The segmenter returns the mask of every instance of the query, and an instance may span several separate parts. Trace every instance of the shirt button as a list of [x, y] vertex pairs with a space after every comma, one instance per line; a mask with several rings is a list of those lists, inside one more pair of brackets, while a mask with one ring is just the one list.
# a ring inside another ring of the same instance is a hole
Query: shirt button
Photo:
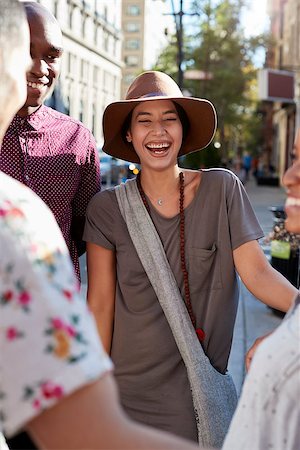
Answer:
[[29, 181], [30, 179], [29, 175], [27, 174], [26, 173], [24, 177], [26, 181]]

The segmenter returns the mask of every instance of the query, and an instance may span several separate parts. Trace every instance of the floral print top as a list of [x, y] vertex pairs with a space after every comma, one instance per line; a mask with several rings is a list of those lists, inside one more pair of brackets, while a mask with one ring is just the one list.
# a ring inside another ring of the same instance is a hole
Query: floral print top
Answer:
[[66, 395], [97, 378], [112, 368], [112, 363], [101, 345], [94, 320], [79, 292], [79, 288], [64, 239], [52, 214], [43, 202], [28, 188], [4, 174], [0, 172], [0, 429], [9, 437], [15, 434], [31, 419]]

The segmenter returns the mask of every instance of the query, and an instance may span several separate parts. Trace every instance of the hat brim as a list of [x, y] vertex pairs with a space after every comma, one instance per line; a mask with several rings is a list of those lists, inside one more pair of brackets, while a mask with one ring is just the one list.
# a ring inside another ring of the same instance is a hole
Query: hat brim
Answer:
[[126, 142], [122, 136], [122, 131], [126, 118], [137, 105], [145, 101], [170, 100], [180, 105], [184, 110], [189, 121], [189, 130], [179, 152], [178, 156], [182, 156], [202, 149], [208, 146], [214, 136], [216, 129], [217, 121], [215, 108], [212, 103], [205, 99], [201, 99], [192, 97], [178, 97], [158, 96], [149, 98], [141, 98], [137, 100], [127, 100], [114, 102], [107, 106], [104, 112], [103, 119], [103, 126], [104, 140], [103, 151], [114, 157], [131, 162], [137, 163], [141, 162], [131, 143]]

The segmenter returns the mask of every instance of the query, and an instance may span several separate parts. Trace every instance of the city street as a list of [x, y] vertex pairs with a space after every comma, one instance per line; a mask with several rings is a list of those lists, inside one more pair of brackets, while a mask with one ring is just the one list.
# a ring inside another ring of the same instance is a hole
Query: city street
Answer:
[[[232, 349], [229, 362], [229, 371], [232, 375], [238, 391], [240, 392], [245, 375], [244, 356], [247, 351], [257, 337], [261, 336], [271, 331], [280, 324], [281, 319], [274, 314], [271, 309], [260, 302], [249, 292], [245, 286], [241, 283], [239, 308], [235, 328]], [[285, 192], [283, 188], [271, 186], [258, 186], [253, 178], [246, 183], [246, 190], [261, 226], [266, 236], [270, 233], [273, 223], [273, 214], [267, 209], [271, 206], [283, 206], [285, 201]], [[269, 259], [269, 246], [262, 241], [261, 244], [266, 255]]]
[[[229, 362], [229, 371], [232, 375], [239, 394], [245, 375], [244, 360], [244, 356], [247, 350], [252, 344], [256, 338], [269, 332], [281, 323], [281, 319], [274, 314], [271, 309], [255, 299], [242, 283], [241, 283], [239, 308], [235, 328], [231, 355]], [[253, 207], [266, 236], [271, 231], [273, 223], [273, 215], [267, 208], [271, 206], [280, 206], [284, 205], [285, 197], [284, 189], [280, 187], [266, 186], [258, 186], [252, 177], [246, 185], [246, 189]], [[86, 272], [85, 255], [81, 259], [82, 287], [82, 294], [85, 298], [86, 292]], [[268, 258], [269, 256], [269, 246], [261, 242], [262, 247]]]

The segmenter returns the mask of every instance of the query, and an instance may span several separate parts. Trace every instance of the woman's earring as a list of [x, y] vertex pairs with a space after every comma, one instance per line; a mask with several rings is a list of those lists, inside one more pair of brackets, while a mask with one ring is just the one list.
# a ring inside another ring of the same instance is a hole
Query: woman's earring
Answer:
[[131, 137], [127, 136], [126, 138], [129, 143], [132, 141]]

